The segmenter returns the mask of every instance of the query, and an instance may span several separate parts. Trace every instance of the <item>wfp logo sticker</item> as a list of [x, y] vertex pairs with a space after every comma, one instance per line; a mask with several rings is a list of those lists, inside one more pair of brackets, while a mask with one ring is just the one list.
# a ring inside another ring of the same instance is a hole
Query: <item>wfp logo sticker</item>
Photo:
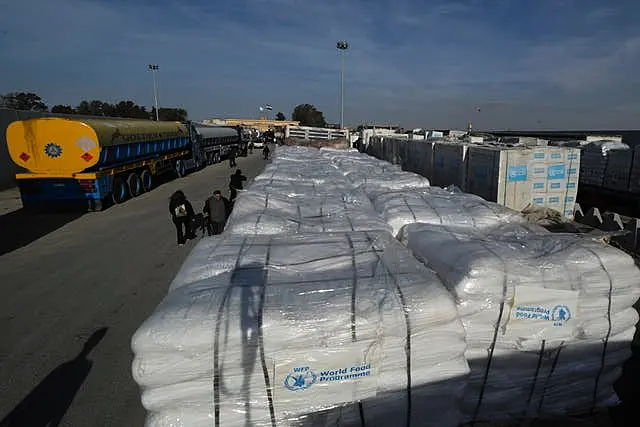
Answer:
[[553, 322], [553, 326], [563, 326], [563, 324], [571, 319], [571, 312], [568, 306], [564, 305], [556, 305], [550, 310], [542, 306], [532, 306], [521, 305], [516, 306], [515, 317], [519, 319], [540, 320]]
[[284, 378], [283, 384], [286, 389], [292, 391], [298, 391], [307, 389], [317, 383], [341, 382], [351, 380], [355, 380], [371, 376], [373, 368], [371, 362], [370, 364], [347, 366], [343, 368], [319, 371], [315, 371], [309, 367], [294, 367], [288, 375]]
[[55, 158], [59, 157], [62, 153], [62, 148], [60, 145], [53, 143], [49, 143], [44, 146], [44, 151], [47, 156], [51, 158]]
[[571, 318], [571, 313], [569, 308], [565, 305], [556, 305], [551, 312], [551, 319], [554, 323], [554, 326], [562, 326], [563, 322], [568, 322]]
[[293, 391], [297, 391], [304, 390], [312, 386], [316, 381], [317, 377], [316, 373], [312, 371], [309, 367], [297, 367], [293, 368], [292, 372], [287, 375], [284, 381], [284, 385], [288, 390]]

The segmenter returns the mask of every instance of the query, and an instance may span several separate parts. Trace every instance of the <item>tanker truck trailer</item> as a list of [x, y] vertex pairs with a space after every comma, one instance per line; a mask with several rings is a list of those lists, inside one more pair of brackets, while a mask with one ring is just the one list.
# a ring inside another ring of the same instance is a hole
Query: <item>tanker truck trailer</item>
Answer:
[[12, 160], [27, 171], [16, 175], [23, 204], [26, 208], [56, 203], [67, 204], [81, 202], [96, 210], [101, 209], [104, 201], [119, 203], [152, 189], [158, 176], [165, 173], [172, 173], [183, 177], [189, 168], [203, 165], [199, 158], [195, 158], [192, 141], [193, 136], [190, 126], [177, 122], [166, 122], [130, 119], [97, 119], [48, 117], [16, 121], [10, 124], [6, 133], [8, 148]]

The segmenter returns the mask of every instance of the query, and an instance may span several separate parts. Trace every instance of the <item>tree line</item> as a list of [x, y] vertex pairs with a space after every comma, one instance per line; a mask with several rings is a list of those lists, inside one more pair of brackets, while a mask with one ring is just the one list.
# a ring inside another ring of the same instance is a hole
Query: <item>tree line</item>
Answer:
[[[134, 101], [124, 100], [114, 104], [98, 100], [83, 100], [76, 106], [58, 104], [51, 107], [50, 109], [40, 96], [34, 93], [26, 92], [14, 92], [3, 95], [0, 95], [0, 107], [18, 110], [42, 112], [49, 112], [57, 114], [82, 115], [125, 118], [146, 119], [156, 120], [156, 112], [154, 106], [149, 110], [144, 106], [137, 105]], [[158, 119], [162, 121], [184, 121], [188, 119], [188, 114], [186, 110], [181, 108], [161, 108], [158, 108]]]
[[[149, 119], [155, 120], [156, 114], [154, 106], [149, 111], [145, 106], [141, 106], [130, 100], [124, 100], [114, 104], [97, 100], [83, 100], [76, 106], [58, 104], [49, 108], [39, 95], [29, 92], [14, 92], [0, 96], [0, 107], [19, 110], [57, 113], [55, 114], [83, 115], [126, 118]], [[292, 121], [299, 121], [301, 126], [325, 127], [327, 123], [321, 110], [320, 112], [313, 104], [300, 104], [295, 107], [291, 115]], [[158, 118], [162, 121], [185, 121], [188, 117], [187, 110], [180, 108], [158, 108]], [[286, 118], [282, 112], [278, 112], [274, 118], [283, 122]]]
[[[292, 121], [299, 121], [301, 126], [321, 127], [325, 127], [327, 124], [322, 111], [317, 110], [315, 106], [311, 104], [300, 104], [295, 107], [291, 115]], [[283, 112], [278, 112], [275, 116], [275, 121], [285, 121], [286, 117]]]

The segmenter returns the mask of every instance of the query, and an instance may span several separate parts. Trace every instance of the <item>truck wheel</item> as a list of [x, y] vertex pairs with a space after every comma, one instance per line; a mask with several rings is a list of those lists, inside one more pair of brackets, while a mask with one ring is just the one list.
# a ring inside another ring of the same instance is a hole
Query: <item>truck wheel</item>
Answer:
[[127, 180], [127, 184], [129, 192], [130, 193], [132, 197], [136, 197], [140, 195], [142, 192], [142, 184], [140, 178], [137, 173], [132, 173], [128, 176]]
[[184, 177], [186, 173], [185, 172], [185, 166], [183, 161], [182, 160], [178, 160], [175, 164], [175, 171], [178, 177]]
[[122, 177], [115, 177], [113, 181], [112, 195], [112, 199], [114, 204], [119, 204], [123, 202], [127, 199], [128, 194], [127, 189], [127, 185]]
[[144, 192], [148, 192], [152, 189], [153, 185], [153, 178], [151, 172], [146, 169], [141, 172], [140, 177], [142, 188]]

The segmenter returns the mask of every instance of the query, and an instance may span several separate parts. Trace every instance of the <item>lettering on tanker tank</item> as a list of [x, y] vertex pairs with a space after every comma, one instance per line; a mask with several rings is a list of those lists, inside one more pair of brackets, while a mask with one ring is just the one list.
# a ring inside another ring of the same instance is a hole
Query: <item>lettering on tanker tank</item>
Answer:
[[180, 137], [181, 133], [177, 132], [172, 134], [170, 133], [145, 133], [127, 134], [116, 133], [112, 139], [117, 140], [118, 139], [125, 142], [153, 141], [175, 138]]

